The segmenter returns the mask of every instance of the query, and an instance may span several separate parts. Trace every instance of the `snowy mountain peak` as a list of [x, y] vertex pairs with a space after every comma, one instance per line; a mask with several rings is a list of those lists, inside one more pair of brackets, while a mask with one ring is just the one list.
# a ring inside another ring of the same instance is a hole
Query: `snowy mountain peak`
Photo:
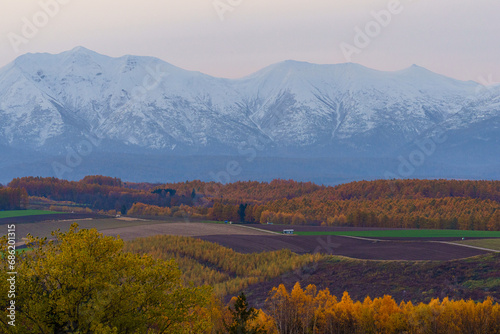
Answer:
[[[415, 65], [403, 70], [392, 72], [377, 71], [354, 63], [322, 65], [290, 60], [274, 64], [241, 79], [224, 79], [182, 69], [156, 58], [128, 55], [116, 58], [104, 56], [82, 46], [59, 54], [25, 54], [0, 70], [0, 157], [0, 176], [3, 167], [16, 160], [22, 165], [36, 156], [52, 164], [54, 155], [66, 157], [69, 149], [77, 152], [92, 137], [92, 152], [104, 155], [99, 165], [113, 165], [110, 155], [121, 157], [131, 153], [136, 166], [140, 160], [140, 168], [157, 164], [154, 159], [148, 162], [148, 154], [166, 156], [193, 155], [236, 156], [250, 162], [258, 152], [259, 157], [294, 157], [292, 171], [300, 159], [309, 163], [310, 158], [368, 157], [385, 161], [398, 161], [421, 148], [415, 148], [416, 139], [440, 129], [447, 139], [445, 143], [433, 143], [442, 151], [432, 157], [443, 157], [443, 162], [471, 157], [474, 167], [483, 161], [491, 171], [498, 171], [500, 115], [500, 86], [485, 87], [473, 82], [455, 80]], [[350, 173], [357, 168], [350, 159], [343, 170], [327, 167], [337, 173]], [[315, 161], [310, 166], [323, 166], [325, 161]], [[22, 159], [11, 152], [26, 152]], [[222, 167], [206, 167], [212, 172]], [[38, 176], [39, 166], [37, 162], [34, 169]], [[273, 166], [262, 165], [266, 172]], [[380, 170], [387, 171], [389, 167], [383, 165]], [[158, 168], [172, 165], [169, 161]], [[426, 153], [432, 143], [427, 141]], [[131, 175], [138, 169], [131, 168]], [[200, 166], [206, 163], [194, 162]]]
[[86, 48], [82, 46], [77, 46], [72, 49], [62, 53], [75, 54], [87, 54], [98, 55], [100, 54], [92, 50]]
[[[117, 58], [109, 57], [80, 46], [56, 55], [45, 53], [24, 55], [0, 70], [0, 116], [3, 121], [0, 130], [0, 140], [16, 145], [30, 145], [37, 149], [56, 150], [58, 145], [48, 147], [46, 143], [63, 138], [67, 139], [80, 133], [95, 133], [117, 144], [130, 147], [167, 150], [171, 147], [197, 149], [212, 147], [237, 149], [241, 143], [253, 137], [269, 138], [275, 147], [296, 147], [342, 145], [347, 141], [357, 149], [364, 149], [376, 145], [398, 146], [393, 137], [402, 142], [460, 112], [473, 101], [478, 84], [451, 79], [414, 65], [404, 70], [393, 72], [378, 71], [353, 63], [322, 65], [290, 60], [271, 65], [247, 77], [235, 80], [215, 78], [198, 72], [186, 71], [156, 58], [128, 55]], [[490, 117], [492, 113], [483, 104], [481, 112]], [[474, 121], [482, 118], [476, 115]]]
[[76, 46], [72, 49], [68, 51], [75, 53], [77, 52], [92, 53], [98, 53], [85, 47], [80, 45], [81, 46]]
[[425, 68], [420, 66], [416, 64], [412, 64], [409, 68], [409, 69], [414, 70], [423, 70], [431, 72]]

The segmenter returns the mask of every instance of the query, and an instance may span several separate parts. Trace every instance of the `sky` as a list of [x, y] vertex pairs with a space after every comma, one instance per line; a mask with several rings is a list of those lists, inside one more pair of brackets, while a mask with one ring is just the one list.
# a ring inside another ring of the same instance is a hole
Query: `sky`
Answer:
[[472, 80], [485, 84], [500, 82], [500, 1], [496, 0], [283, 0], [11, 0], [2, 0], [0, 4], [0, 67], [8, 64], [21, 54], [40, 52], [58, 53], [80, 46], [114, 57], [125, 55], [153, 56], [185, 69], [198, 71], [218, 77], [237, 78], [245, 76], [274, 63], [289, 59], [324, 64], [352, 62], [380, 70], [399, 70], [416, 64], [438, 73], [462, 80]]

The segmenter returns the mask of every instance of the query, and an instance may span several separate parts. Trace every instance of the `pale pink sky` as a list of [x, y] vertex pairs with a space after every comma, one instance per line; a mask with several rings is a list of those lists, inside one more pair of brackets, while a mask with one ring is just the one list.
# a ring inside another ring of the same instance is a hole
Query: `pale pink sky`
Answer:
[[[0, 8], [0, 66], [4, 66], [21, 54], [29, 52], [43, 52], [58, 53], [80, 45], [106, 55], [119, 56], [126, 54], [155, 56], [179, 67], [221, 77], [242, 77], [273, 63], [288, 59], [331, 64], [350, 61], [381, 70], [396, 70], [417, 64], [438, 73], [465, 80], [500, 82], [500, 19], [500, 1], [494, 0], [335, 0], [124, 0], [39, 0], [35, 1], [1, 0]], [[351, 59], [347, 59], [341, 50], [341, 45], [357, 46], [354, 42], [358, 28], [371, 34], [368, 42], [362, 39]], [[376, 22], [373, 13], [387, 13], [388, 8], [394, 10], [382, 25]], [[36, 31], [29, 30], [26, 25], [35, 24]], [[220, 5], [218, 14], [214, 4]]]

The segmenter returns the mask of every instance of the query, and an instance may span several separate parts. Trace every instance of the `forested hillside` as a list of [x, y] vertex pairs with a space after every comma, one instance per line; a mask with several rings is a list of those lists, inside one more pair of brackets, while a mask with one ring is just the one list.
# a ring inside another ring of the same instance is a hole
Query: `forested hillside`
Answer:
[[271, 182], [237, 182], [223, 185], [219, 183], [195, 181], [165, 184], [127, 183], [115, 178], [100, 176], [88, 176], [78, 182], [48, 178], [30, 177], [14, 179], [9, 184], [10, 188], [24, 189], [28, 195], [59, 201], [68, 201], [97, 210], [113, 210], [132, 215], [187, 217], [195, 219], [230, 220], [235, 222], [297, 224], [308, 224], [336, 226], [407, 228], [465, 229], [474, 230], [500, 230], [500, 181], [416, 180], [383, 180], [354, 182], [333, 187], [286, 180], [275, 180]]

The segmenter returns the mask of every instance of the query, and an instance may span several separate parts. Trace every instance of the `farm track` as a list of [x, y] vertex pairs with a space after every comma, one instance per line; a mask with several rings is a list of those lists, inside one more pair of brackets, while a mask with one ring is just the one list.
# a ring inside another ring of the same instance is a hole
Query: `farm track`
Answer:
[[455, 243], [449, 242], [440, 241], [436, 241], [434, 242], [445, 244], [453, 245], [457, 245], [462, 247], [466, 247], [481, 250], [491, 252], [500, 253], [500, 251], [488, 248], [475, 246], [464, 244]]

